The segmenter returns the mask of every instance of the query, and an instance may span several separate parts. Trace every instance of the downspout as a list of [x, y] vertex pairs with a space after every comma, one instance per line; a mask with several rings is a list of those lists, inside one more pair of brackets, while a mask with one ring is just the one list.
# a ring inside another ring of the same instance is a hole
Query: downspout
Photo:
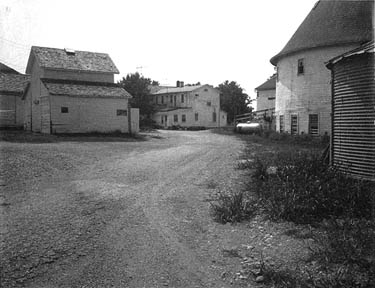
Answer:
[[330, 141], [329, 162], [332, 167], [333, 163], [333, 155], [334, 155], [333, 151], [334, 147], [333, 144], [334, 126], [334, 85], [334, 71], [333, 67], [330, 67], [331, 73], [331, 130]]
[[131, 119], [131, 105], [128, 98], [128, 132], [131, 136], [132, 134]]

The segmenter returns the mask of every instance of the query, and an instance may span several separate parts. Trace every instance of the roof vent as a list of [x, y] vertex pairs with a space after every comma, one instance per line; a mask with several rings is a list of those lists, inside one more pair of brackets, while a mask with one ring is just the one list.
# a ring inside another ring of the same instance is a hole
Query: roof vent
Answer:
[[74, 49], [66, 48], [64, 49], [67, 55], [75, 55], [75, 50]]

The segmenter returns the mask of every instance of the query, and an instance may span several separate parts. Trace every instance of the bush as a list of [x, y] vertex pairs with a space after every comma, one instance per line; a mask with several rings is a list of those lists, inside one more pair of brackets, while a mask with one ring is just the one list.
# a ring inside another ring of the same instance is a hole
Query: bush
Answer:
[[[333, 217], [339, 217], [345, 215], [349, 217], [371, 217], [371, 184], [367, 182], [353, 179], [324, 163], [319, 154], [312, 152], [278, 154], [272, 162], [268, 159], [264, 160], [258, 157], [254, 162], [254, 169], [253, 178], [255, 183], [256, 191], [259, 201], [271, 217], [275, 219], [281, 219], [298, 223], [307, 223], [316, 222]], [[274, 169], [269, 169], [272, 164]]]
[[230, 223], [239, 222], [246, 219], [250, 219], [254, 214], [256, 209], [253, 205], [252, 201], [245, 198], [244, 192], [236, 192], [238, 193], [231, 194], [219, 193], [217, 199], [213, 202], [212, 202], [210, 207], [211, 213], [215, 221], [225, 224], [225, 223], [230, 222]]

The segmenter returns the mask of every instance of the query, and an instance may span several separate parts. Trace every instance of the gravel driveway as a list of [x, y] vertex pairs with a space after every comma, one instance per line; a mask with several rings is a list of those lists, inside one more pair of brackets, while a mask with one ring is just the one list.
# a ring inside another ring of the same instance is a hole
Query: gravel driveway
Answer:
[[241, 176], [235, 166], [244, 144], [237, 138], [205, 131], [194, 132], [180, 131], [161, 131], [138, 141], [86, 141], [78, 138], [71, 141], [54, 141], [50, 143], [31, 143], [1, 142], [2, 179], [0, 197], [0, 267], [1, 287], [229, 287], [230, 283], [223, 279], [231, 260], [223, 256], [223, 248], [230, 246], [230, 226], [214, 223], [209, 215], [209, 199], [215, 191], [235, 188]]

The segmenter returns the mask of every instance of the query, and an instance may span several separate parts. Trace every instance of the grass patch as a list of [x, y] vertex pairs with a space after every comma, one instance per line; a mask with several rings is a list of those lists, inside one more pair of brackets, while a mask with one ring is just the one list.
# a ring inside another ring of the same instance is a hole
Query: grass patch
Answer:
[[243, 220], [249, 219], [255, 215], [255, 207], [252, 205], [255, 204], [245, 196], [245, 192], [238, 192], [231, 194], [221, 192], [210, 204], [210, 211], [212, 216], [215, 221], [224, 224], [229, 222], [230, 223], [240, 222]]

